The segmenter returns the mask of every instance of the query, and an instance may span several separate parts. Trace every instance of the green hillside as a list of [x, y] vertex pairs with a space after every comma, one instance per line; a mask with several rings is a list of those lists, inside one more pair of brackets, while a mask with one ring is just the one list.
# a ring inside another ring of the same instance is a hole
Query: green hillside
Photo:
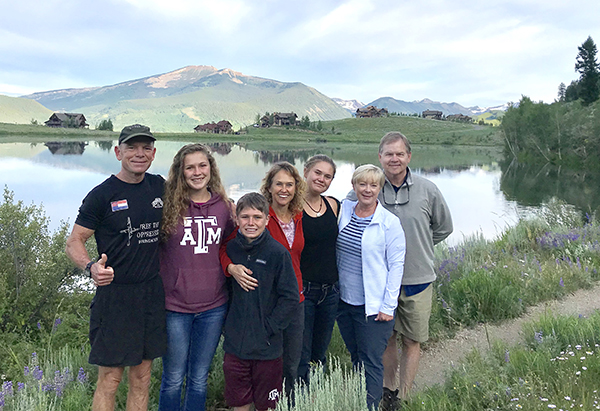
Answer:
[[29, 124], [33, 119], [41, 123], [49, 119], [52, 113], [53, 112], [39, 103], [26, 98], [8, 97], [10, 96], [0, 95], [0, 123]]
[[490, 124], [494, 126], [499, 126], [501, 123], [501, 119], [504, 115], [506, 111], [500, 110], [494, 110], [486, 112], [476, 116], [473, 116], [474, 122], [479, 122], [482, 118], [486, 124]]
[[500, 146], [504, 143], [499, 133], [499, 128], [454, 122], [432, 120], [406, 116], [392, 116], [381, 118], [353, 118], [322, 122], [322, 131], [318, 132], [296, 128], [277, 127], [263, 128], [248, 127], [247, 132], [240, 135], [217, 135], [202, 133], [160, 133], [157, 138], [181, 141], [234, 141], [238, 142], [261, 141], [267, 144], [272, 141], [277, 143], [305, 141], [312, 144], [325, 141], [329, 143], [341, 142], [364, 143], [378, 143], [383, 135], [390, 131], [399, 131], [406, 135], [413, 144], [465, 145], [482, 146]]
[[209, 66], [190, 66], [172, 72], [104, 87], [59, 90], [32, 94], [25, 97], [33, 99], [54, 110], [84, 113], [91, 128], [104, 119], [111, 119], [116, 129], [132, 123], [148, 124], [152, 130], [160, 132], [191, 132], [196, 125], [212, 121], [229, 120], [235, 129], [253, 124], [258, 113], [273, 112], [294, 112], [300, 117], [307, 115], [313, 120], [329, 120], [351, 117], [350, 113], [316, 90], [301, 83], [287, 83], [245, 75], [227, 69], [219, 70]]

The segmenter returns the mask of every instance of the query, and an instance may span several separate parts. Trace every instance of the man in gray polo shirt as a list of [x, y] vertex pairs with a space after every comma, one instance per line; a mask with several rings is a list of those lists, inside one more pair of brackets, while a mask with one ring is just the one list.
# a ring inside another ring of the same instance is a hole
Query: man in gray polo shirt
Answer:
[[[411, 159], [410, 141], [400, 132], [389, 132], [381, 140], [379, 147], [379, 159], [387, 180], [378, 197], [384, 207], [400, 218], [406, 237], [406, 251], [404, 273], [398, 307], [395, 314], [395, 328], [383, 357], [384, 369], [384, 390], [381, 408], [385, 411], [398, 409], [398, 394], [402, 398], [406, 398], [413, 384], [418, 368], [420, 356], [420, 344], [428, 339], [428, 327], [432, 301], [432, 283], [436, 277], [434, 270], [434, 245], [442, 241], [452, 233], [453, 229], [450, 211], [441, 193], [435, 184], [420, 176], [412, 174], [408, 166]], [[402, 339], [402, 353], [398, 356], [397, 341], [398, 332]], [[399, 367], [399, 387], [397, 384], [396, 373]]]

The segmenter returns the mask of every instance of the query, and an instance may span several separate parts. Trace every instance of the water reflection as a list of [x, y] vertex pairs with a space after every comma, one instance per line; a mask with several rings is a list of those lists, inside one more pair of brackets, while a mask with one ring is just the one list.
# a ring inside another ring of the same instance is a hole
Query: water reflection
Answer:
[[45, 145], [53, 155], [82, 155], [85, 149], [88, 144], [87, 142], [47, 142], [43, 145]]
[[586, 212], [592, 212], [600, 208], [600, 173], [581, 170], [572, 170], [548, 164], [542, 165], [531, 165], [521, 164], [514, 162], [501, 162], [502, 176], [500, 182], [500, 188], [508, 198], [526, 206], [538, 206], [553, 197], [558, 198]]
[[[525, 188], [521, 187], [522, 171], [518, 169], [504, 170], [508, 177], [501, 177], [503, 171], [499, 163], [501, 152], [497, 148], [467, 147], [415, 146], [411, 163], [412, 171], [430, 179], [441, 189], [452, 211], [456, 230], [448, 240], [455, 245], [465, 237], [479, 231], [489, 239], [517, 220], [522, 204], [540, 204], [533, 202], [523, 202], [520, 198], [522, 189], [524, 196], [536, 191], [536, 183], [532, 182]], [[61, 220], [73, 221], [83, 198], [91, 188], [119, 170], [120, 166], [113, 152], [113, 141], [94, 141], [82, 146], [80, 142], [59, 146], [54, 155], [47, 144], [10, 143], [0, 144], [0, 184], [15, 192], [15, 197], [29, 203], [43, 204], [52, 223], [50, 228], [55, 229]], [[297, 142], [289, 143], [249, 142], [227, 143], [210, 141], [209, 145], [218, 163], [223, 181], [230, 196], [235, 200], [248, 191], [257, 191], [266, 172], [273, 162], [285, 160], [302, 170], [307, 159], [314, 154], [323, 153], [330, 155], [336, 162], [338, 170], [328, 194], [341, 199], [351, 190], [350, 178], [356, 166], [367, 163], [378, 164], [378, 144]], [[185, 142], [156, 141], [157, 153], [150, 172], [166, 176], [174, 156]], [[70, 150], [79, 155], [55, 155], [61, 152], [65, 154]], [[551, 172], [545, 180], [554, 181]], [[527, 171], [526, 179], [533, 176]], [[570, 182], [559, 183], [567, 187]], [[559, 177], [566, 177], [563, 171]]]

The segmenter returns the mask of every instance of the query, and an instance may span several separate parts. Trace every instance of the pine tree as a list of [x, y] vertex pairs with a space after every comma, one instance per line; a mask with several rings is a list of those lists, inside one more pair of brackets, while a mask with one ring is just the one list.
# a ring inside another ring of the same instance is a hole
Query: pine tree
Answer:
[[600, 98], [600, 67], [596, 60], [597, 47], [590, 35], [587, 40], [578, 48], [579, 52], [576, 61], [575, 70], [581, 74], [579, 81], [580, 89], [579, 95], [585, 105], [589, 105]]
[[563, 102], [565, 101], [566, 87], [566, 85], [562, 82], [561, 82], [558, 89], [558, 101]]

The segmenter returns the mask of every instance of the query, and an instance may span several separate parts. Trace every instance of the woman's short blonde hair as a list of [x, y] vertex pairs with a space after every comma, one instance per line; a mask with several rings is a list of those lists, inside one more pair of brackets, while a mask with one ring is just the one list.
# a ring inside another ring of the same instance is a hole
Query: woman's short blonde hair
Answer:
[[385, 183], [385, 175], [383, 171], [378, 167], [374, 165], [370, 164], [366, 164], [360, 166], [356, 168], [352, 176], [351, 184], [353, 185], [359, 182], [374, 182], [378, 184], [381, 189]]

